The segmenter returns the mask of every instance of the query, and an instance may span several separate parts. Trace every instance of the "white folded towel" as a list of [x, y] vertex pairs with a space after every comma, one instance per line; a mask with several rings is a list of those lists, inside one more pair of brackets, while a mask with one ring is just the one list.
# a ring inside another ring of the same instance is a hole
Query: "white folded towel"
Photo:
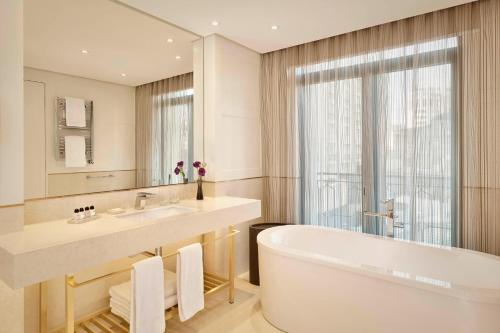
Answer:
[[180, 248], [177, 260], [177, 290], [179, 317], [181, 321], [186, 321], [204, 308], [203, 266], [202, 255], [202, 249], [201, 244], [196, 243]]
[[133, 270], [131, 276], [131, 284], [132, 288], [131, 292], [130, 333], [164, 333], [165, 329], [165, 320], [164, 311], [165, 307], [164, 288], [164, 275], [163, 262], [161, 256], [157, 256], [136, 262], [133, 266]]
[[64, 136], [65, 144], [65, 167], [85, 167], [87, 164], [86, 157], [85, 136]]
[[82, 99], [69, 97], [65, 97], [66, 109], [65, 107], [66, 124], [67, 126], [78, 127], [86, 127], [85, 110], [85, 101]]
[[[131, 281], [128, 281], [121, 284], [113, 286], [109, 289], [109, 295], [112, 297], [110, 298], [126, 303], [129, 307], [131, 298]], [[177, 278], [176, 273], [168, 270], [164, 270], [164, 293], [165, 299], [177, 293]]]
[[[124, 304], [120, 302], [119, 303], [116, 299], [112, 298], [110, 301], [111, 312], [114, 314], [119, 316], [124, 319], [128, 322], [130, 323], [130, 304]], [[166, 298], [165, 299], [165, 310], [174, 306], [177, 304], [177, 295], [175, 294]]]
[[122, 304], [114, 302], [116, 301], [111, 300], [110, 303], [111, 312], [121, 317], [127, 321], [129, 324], [130, 322], [130, 308], [122, 305]]

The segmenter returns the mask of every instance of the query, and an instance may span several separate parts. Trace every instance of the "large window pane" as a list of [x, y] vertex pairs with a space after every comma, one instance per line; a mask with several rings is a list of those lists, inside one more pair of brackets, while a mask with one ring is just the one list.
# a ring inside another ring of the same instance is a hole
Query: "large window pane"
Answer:
[[412, 239], [428, 243], [451, 245], [452, 191], [454, 178], [453, 169], [454, 158], [452, 141], [453, 132], [451, 65], [445, 64], [383, 74], [379, 75], [375, 81], [377, 85], [377, 95], [382, 101], [377, 102], [377, 118], [386, 125], [379, 127], [378, 145], [384, 145], [379, 154], [380, 172], [377, 176], [382, 180], [378, 193], [380, 199], [395, 198], [395, 211], [399, 221], [405, 223], [405, 228], [396, 230], [395, 236], [399, 238]]
[[303, 161], [304, 169], [308, 172], [305, 181], [307, 192], [305, 199], [305, 206], [306, 216], [312, 220], [308, 223], [361, 231], [361, 193], [362, 189], [361, 176], [361, 139], [362, 89], [362, 80], [357, 78], [327, 82], [309, 86], [305, 95], [305, 110], [312, 110], [306, 117], [305, 121], [312, 126], [307, 133], [307, 141], [305, 149], [308, 157]]

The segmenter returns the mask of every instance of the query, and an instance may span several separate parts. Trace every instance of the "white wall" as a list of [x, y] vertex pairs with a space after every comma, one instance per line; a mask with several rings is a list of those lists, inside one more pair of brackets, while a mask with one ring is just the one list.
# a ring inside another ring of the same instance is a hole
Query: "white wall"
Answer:
[[42, 82], [25, 81], [24, 84], [24, 175], [24, 195], [25, 199], [29, 199], [45, 197], [47, 181], [46, 162], [45, 125], [46, 120], [45, 109], [45, 88]]
[[[0, 138], [0, 234], [18, 230], [22, 230], [24, 211], [23, 203], [24, 199], [23, 136], [23, 39], [23, 2], [18, 0], [1, 0], [0, 5]], [[24, 333], [24, 295], [23, 290], [12, 290], [0, 280], [0, 333]]]
[[194, 93], [193, 108], [194, 112], [193, 125], [193, 138], [194, 142], [193, 147], [193, 154], [194, 160], [203, 160], [204, 148], [203, 142], [204, 138], [204, 64], [204, 53], [203, 46], [204, 42], [203, 37], [193, 42], [193, 83]]
[[0, 205], [14, 204], [23, 202], [23, 129], [23, 86], [22, 75], [23, 53], [23, 12], [22, 1], [12, 0], [1, 0], [0, 5], [0, 111]]
[[261, 176], [260, 94], [260, 54], [218, 35], [212, 35], [205, 38], [204, 46], [205, 60], [205, 143], [205, 160], [208, 164], [207, 180], [213, 181], [234, 180]]
[[[260, 113], [260, 54], [218, 35], [212, 35], [205, 38], [204, 43], [204, 72], [205, 76], [204, 113], [204, 132], [205, 160], [208, 164], [207, 180], [214, 182], [213, 187], [215, 196], [226, 195], [262, 199], [261, 142]], [[262, 222], [261, 218], [236, 226], [242, 232], [238, 235], [236, 244], [237, 258], [237, 275], [248, 271], [249, 262], [248, 251], [248, 228], [250, 224]], [[220, 273], [225, 272], [224, 246], [218, 245], [216, 253], [216, 271]], [[225, 229], [217, 232], [224, 233]]]
[[[247, 179], [230, 181], [218, 182], [213, 184], [213, 196], [234, 196], [262, 200], [263, 189], [262, 178]], [[239, 275], [248, 272], [249, 268], [249, 226], [256, 223], [263, 223], [262, 217], [236, 225], [236, 227], [240, 232], [236, 237], [236, 274]], [[226, 248], [226, 244], [219, 242], [216, 246], [215, 272], [223, 275], [227, 274], [227, 268], [226, 261], [227, 257]], [[217, 234], [225, 234], [227, 230], [219, 230]]]
[[[115, 84], [30, 68], [24, 68], [24, 79], [46, 83], [45, 84], [46, 140], [47, 173], [51, 174], [98, 171], [127, 170], [135, 169], [135, 88], [127, 86]], [[68, 96], [94, 100], [94, 164], [81, 168], [66, 168], [63, 160], [56, 160], [55, 155], [54, 133], [55, 121], [55, 100], [57, 96], [62, 97]]]

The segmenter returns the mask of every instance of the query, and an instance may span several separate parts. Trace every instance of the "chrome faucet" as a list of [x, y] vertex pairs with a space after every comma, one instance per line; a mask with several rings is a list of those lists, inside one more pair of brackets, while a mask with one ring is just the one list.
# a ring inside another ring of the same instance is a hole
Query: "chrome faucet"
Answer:
[[395, 217], [394, 214], [394, 199], [389, 199], [383, 202], [385, 209], [385, 213], [375, 212], [363, 211], [363, 214], [367, 216], [384, 217], [386, 221], [386, 236], [393, 238], [394, 236], [394, 228], [404, 228], [404, 224], [399, 222], [394, 222]]
[[139, 210], [143, 210], [146, 206], [147, 202], [147, 200], [156, 196], [156, 194], [147, 192], [138, 192], [136, 198], [135, 205], [135, 209]]

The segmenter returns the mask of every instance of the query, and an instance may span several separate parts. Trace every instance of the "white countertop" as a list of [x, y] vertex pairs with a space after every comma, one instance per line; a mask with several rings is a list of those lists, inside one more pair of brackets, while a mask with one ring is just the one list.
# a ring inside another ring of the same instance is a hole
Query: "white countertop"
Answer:
[[177, 205], [196, 208], [196, 211], [174, 216], [144, 221], [140, 219], [123, 219], [107, 214], [100, 214], [100, 218], [83, 224], [69, 224], [67, 219], [53, 221], [25, 226], [23, 231], [0, 235], [0, 278], [12, 288], [19, 288], [66, 274], [70, 274], [80, 270], [138, 253], [147, 250], [208, 232], [261, 217], [261, 207], [260, 200], [232, 197], [214, 197], [199, 201], [195, 200], [182, 200]]

